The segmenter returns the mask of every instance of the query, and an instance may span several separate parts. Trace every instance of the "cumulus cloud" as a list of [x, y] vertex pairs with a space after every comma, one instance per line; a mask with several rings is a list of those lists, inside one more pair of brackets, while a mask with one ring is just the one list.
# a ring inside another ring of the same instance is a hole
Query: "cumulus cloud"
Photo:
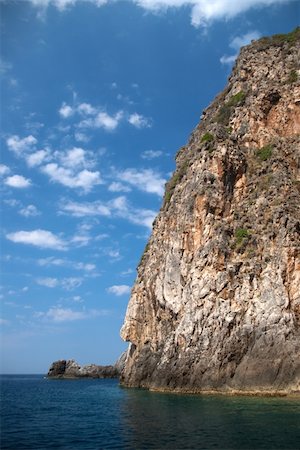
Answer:
[[160, 174], [152, 169], [142, 169], [138, 170], [134, 168], [130, 168], [123, 171], [116, 172], [116, 177], [121, 181], [128, 184], [133, 186], [142, 191], [158, 195], [159, 197], [163, 196], [164, 192], [164, 188], [166, 181]]
[[108, 288], [107, 287], [107, 292], [108, 292], [117, 296], [121, 296], [127, 294], [129, 294], [131, 290], [131, 287], [127, 285], [114, 285]]
[[102, 180], [100, 176], [100, 172], [98, 171], [93, 172], [86, 169], [76, 173], [71, 168], [67, 168], [60, 166], [56, 163], [50, 163], [41, 168], [42, 172], [48, 175], [51, 181], [61, 184], [70, 188], [80, 188], [86, 193], [90, 192], [95, 185], [102, 184]]
[[108, 113], [104, 112], [103, 111], [98, 113], [95, 117], [89, 118], [81, 121], [78, 126], [81, 128], [101, 128], [107, 131], [111, 132], [115, 130], [118, 126], [122, 119], [124, 114], [123, 111], [119, 110], [115, 115], [109, 115]]
[[31, 231], [20, 231], [12, 233], [7, 234], [6, 237], [9, 240], [15, 243], [20, 243], [24, 244], [31, 245], [41, 248], [45, 248], [57, 250], [66, 250], [67, 246], [65, 242], [59, 237], [47, 230], [38, 229]]
[[260, 38], [262, 36], [261, 35], [258, 31], [254, 30], [240, 36], [237, 36], [230, 42], [229, 47], [233, 49], [235, 53], [231, 55], [224, 55], [220, 58], [220, 62], [223, 64], [227, 64], [229, 65], [233, 64], [238, 55], [240, 48], [251, 43], [252, 40], [256, 40]]
[[23, 208], [19, 211], [19, 214], [25, 217], [33, 217], [37, 216], [41, 214], [38, 210], [34, 205], [31, 204]]
[[60, 108], [59, 111], [60, 116], [65, 119], [66, 119], [70, 117], [74, 114], [74, 109], [69, 105], [68, 105], [64, 102]]
[[150, 150], [146, 150], [141, 154], [141, 158], [148, 160], [151, 160], [160, 157], [163, 153], [162, 151], [156, 150], [158, 151]]
[[[191, 24], [196, 27], [208, 25], [214, 21], [219, 20], [225, 20], [233, 18], [242, 13], [254, 8], [266, 7], [289, 2], [289, 0], [243, 0], [241, 1], [229, 0], [146, 0], [131, 0], [131, 2], [148, 11], [156, 12], [163, 12], [171, 8], [189, 7], [191, 10]], [[56, 7], [58, 10], [63, 11], [68, 7], [76, 5], [81, 0], [31, 0], [31, 3], [38, 8], [40, 17], [43, 17], [40, 11], [45, 12], [47, 8], [50, 4]], [[85, 0], [97, 6], [101, 6], [107, 3], [113, 2], [117, 0]]]
[[39, 151], [32, 153], [31, 154], [26, 156], [26, 161], [29, 167], [33, 167], [38, 166], [43, 163], [50, 159], [49, 152], [45, 150], [39, 150]]
[[32, 151], [34, 147], [37, 143], [37, 139], [34, 136], [30, 135], [24, 138], [20, 138], [18, 135], [14, 135], [7, 138], [6, 142], [8, 149], [14, 152], [15, 154], [20, 155], [25, 152], [30, 151]]
[[26, 188], [30, 186], [31, 184], [31, 180], [26, 178], [21, 175], [13, 175], [11, 176], [6, 178], [4, 182], [6, 185], [15, 188]]
[[151, 127], [151, 120], [137, 113], [134, 113], [129, 116], [128, 121], [130, 124], [139, 129], [143, 128], [147, 128]]

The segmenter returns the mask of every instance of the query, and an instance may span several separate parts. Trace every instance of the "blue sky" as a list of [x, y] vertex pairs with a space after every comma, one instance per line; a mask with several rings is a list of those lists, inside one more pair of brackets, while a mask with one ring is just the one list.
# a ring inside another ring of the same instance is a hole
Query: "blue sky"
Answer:
[[292, 31], [299, 23], [299, 2], [286, 0], [213, 0], [209, 2], [202, 0], [130, 0], [126, 1], [100, 0], [55, 0], [1, 1], [1, 163], [0, 167], [1, 197], [1, 291], [1, 373], [45, 373], [52, 361], [62, 358], [74, 358], [80, 363], [112, 364], [127, 346], [119, 336], [139, 260], [151, 231], [151, 223], [161, 205], [165, 183], [174, 169], [174, 155], [186, 143], [203, 110], [224, 87], [239, 47], [260, 36]]

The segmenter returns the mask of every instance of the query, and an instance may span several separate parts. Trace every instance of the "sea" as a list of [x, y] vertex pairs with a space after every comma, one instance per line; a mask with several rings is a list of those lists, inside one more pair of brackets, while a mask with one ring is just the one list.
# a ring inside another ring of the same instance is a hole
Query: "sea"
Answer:
[[1, 450], [40, 449], [88, 450], [109, 449], [295, 449], [300, 449], [300, 399], [283, 397], [254, 397], [211, 395], [187, 395], [151, 392], [140, 389], [127, 389], [119, 386], [118, 380], [107, 379], [53, 380], [40, 375], [1, 375]]

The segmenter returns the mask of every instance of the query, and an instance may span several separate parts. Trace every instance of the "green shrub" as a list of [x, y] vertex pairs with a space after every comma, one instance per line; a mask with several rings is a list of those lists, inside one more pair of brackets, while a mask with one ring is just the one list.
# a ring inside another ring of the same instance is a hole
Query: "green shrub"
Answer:
[[241, 91], [231, 97], [219, 110], [219, 111], [216, 117], [216, 121], [221, 124], [226, 125], [224, 126], [228, 125], [233, 108], [237, 106], [241, 106], [244, 102], [246, 97], [245, 92]]
[[292, 70], [289, 75], [288, 80], [289, 83], [293, 83], [297, 81], [299, 76], [298, 75], [297, 71], [296, 70]]
[[274, 44], [281, 45], [285, 43], [287, 43], [291, 46], [292, 45], [299, 39], [300, 39], [300, 27], [296, 27], [292, 32], [285, 34], [276, 34], [272, 36], [266, 37], [264, 37], [258, 40], [259, 45], [264, 47], [265, 45]]
[[188, 161], [185, 161], [177, 170], [173, 175], [172, 177], [166, 185], [166, 188], [164, 197], [164, 201], [163, 205], [165, 206], [169, 203], [174, 191], [176, 186], [181, 180], [185, 174], [188, 167]]
[[214, 137], [211, 133], [207, 132], [202, 136], [201, 141], [201, 143], [208, 142], [209, 142], [213, 141]]
[[270, 144], [261, 148], [256, 151], [256, 155], [261, 161], [265, 161], [269, 159], [272, 155], [273, 150], [273, 146]]
[[235, 241], [237, 246], [241, 246], [245, 239], [249, 237], [250, 235], [249, 231], [247, 229], [243, 228], [237, 228], [235, 232], [235, 237], [236, 241]]
[[231, 97], [227, 103], [228, 106], [232, 107], [240, 105], [244, 103], [246, 97], [244, 92], [243, 91], [239, 91], [239, 92]]

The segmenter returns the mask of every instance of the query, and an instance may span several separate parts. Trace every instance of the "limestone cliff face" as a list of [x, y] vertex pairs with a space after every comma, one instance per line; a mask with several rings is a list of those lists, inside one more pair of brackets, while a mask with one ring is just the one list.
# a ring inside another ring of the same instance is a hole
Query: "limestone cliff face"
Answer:
[[226, 88], [203, 113], [201, 122], [194, 131], [188, 144], [179, 151], [176, 158], [177, 168], [167, 185], [163, 206], [153, 226], [153, 232], [141, 260], [121, 334], [124, 339], [131, 342], [121, 379], [124, 385], [163, 389], [178, 389], [190, 391], [220, 390], [261, 391], [300, 391], [300, 136], [300, 33], [298, 29], [288, 35], [262, 39], [242, 49]]

